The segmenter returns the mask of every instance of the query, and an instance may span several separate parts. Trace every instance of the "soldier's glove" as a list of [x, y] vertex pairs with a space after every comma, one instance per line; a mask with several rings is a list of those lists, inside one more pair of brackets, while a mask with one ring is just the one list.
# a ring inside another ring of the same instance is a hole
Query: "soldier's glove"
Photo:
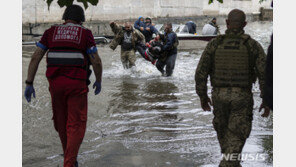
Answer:
[[35, 98], [35, 91], [33, 85], [27, 85], [25, 91], [24, 95], [28, 103], [29, 101], [30, 103], [31, 99], [32, 93], [34, 98]]
[[268, 117], [270, 113], [270, 108], [267, 106], [263, 104], [265, 103], [262, 103], [259, 109], [259, 111], [260, 113], [262, 109], [264, 109], [264, 113], [260, 116], [264, 117]]
[[96, 95], [100, 93], [101, 91], [101, 83], [96, 81], [93, 85], [93, 89], [95, 89], [95, 93], [94, 91], [95, 95]]
[[208, 97], [204, 99], [201, 99], [201, 106], [204, 111], [211, 111], [211, 109], [210, 105], [212, 105], [211, 99]]

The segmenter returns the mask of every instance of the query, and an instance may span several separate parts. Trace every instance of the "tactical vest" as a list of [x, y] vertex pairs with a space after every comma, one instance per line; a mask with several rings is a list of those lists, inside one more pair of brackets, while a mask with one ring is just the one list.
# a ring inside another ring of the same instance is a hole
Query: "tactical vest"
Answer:
[[131, 39], [131, 43], [126, 43], [126, 41], [124, 41], [125, 35], [123, 34], [126, 34], [126, 31], [122, 30], [124, 31], [119, 32], [118, 36], [113, 40], [117, 40], [121, 41], [117, 44], [120, 44], [122, 49], [126, 51], [127, 50], [135, 49], [136, 46], [137, 36], [135, 31], [138, 31], [136, 30], [132, 30], [131, 35], [130, 33], [131, 37], [130, 35]]
[[255, 82], [254, 68], [255, 64], [254, 56], [250, 52], [250, 47], [247, 42], [250, 36], [246, 35], [237, 36], [233, 35], [225, 35], [218, 37], [219, 43], [217, 48], [213, 57], [213, 70], [211, 76], [211, 83], [213, 87], [235, 87], [248, 88], [252, 87], [252, 83]]
[[122, 45], [121, 43], [122, 50], [127, 51], [129, 51], [133, 49], [132, 41], [133, 35], [131, 31], [130, 33], [124, 32], [123, 34]]

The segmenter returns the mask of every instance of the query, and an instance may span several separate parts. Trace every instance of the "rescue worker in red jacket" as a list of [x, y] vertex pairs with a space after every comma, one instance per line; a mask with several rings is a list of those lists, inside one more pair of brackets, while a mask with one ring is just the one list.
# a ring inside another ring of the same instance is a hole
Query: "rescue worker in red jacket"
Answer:
[[54, 126], [59, 135], [62, 144], [64, 155], [64, 167], [74, 167], [78, 166], [77, 157], [80, 146], [83, 140], [86, 128], [87, 114], [87, 102], [88, 84], [90, 84], [89, 78], [91, 71], [88, 66], [92, 65], [96, 78], [93, 88], [95, 89], [95, 95], [99, 94], [101, 90], [102, 64], [98, 54], [95, 41], [91, 31], [88, 29], [82, 26], [82, 24], [85, 20], [84, 12], [83, 8], [77, 5], [72, 5], [67, 7], [63, 15], [64, 24], [58, 25], [54, 25], [45, 31], [41, 39], [37, 44], [37, 47], [32, 57], [28, 70], [28, 75], [26, 81], [25, 98], [29, 103], [31, 100], [31, 96], [35, 97], [35, 91], [33, 85], [34, 78], [38, 68], [39, 63], [45, 54], [46, 52], [47, 69], [46, 74], [49, 84], [49, 90], [51, 95], [53, 115]]

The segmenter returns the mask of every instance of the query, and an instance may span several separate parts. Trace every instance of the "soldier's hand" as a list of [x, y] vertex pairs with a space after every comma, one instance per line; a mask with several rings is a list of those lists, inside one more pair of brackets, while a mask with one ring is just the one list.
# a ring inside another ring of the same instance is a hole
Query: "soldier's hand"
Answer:
[[143, 31], [145, 29], [142, 27], [140, 27], [140, 30]]
[[211, 109], [210, 105], [212, 105], [212, 104], [211, 100], [208, 96], [206, 100], [201, 100], [201, 106], [204, 111], [211, 111]]
[[264, 117], [268, 117], [270, 113], [270, 108], [266, 106], [262, 103], [259, 109], [259, 111], [260, 113], [262, 109], [264, 109], [264, 113], [260, 116]]
[[150, 28], [148, 27], [145, 28], [147, 29], [145, 30], [150, 31]]

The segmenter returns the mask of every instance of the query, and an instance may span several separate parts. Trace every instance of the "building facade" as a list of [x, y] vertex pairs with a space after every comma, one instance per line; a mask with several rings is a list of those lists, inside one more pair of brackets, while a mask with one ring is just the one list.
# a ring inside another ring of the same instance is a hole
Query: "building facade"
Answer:
[[[208, 5], [208, 0], [99, 0], [98, 6], [92, 6], [91, 3], [85, 12], [86, 16], [86, 21], [99, 21], [135, 19], [139, 17], [139, 16], [156, 18], [169, 17], [191, 17], [207, 15], [209, 16], [226, 15], [231, 9], [237, 8], [242, 10], [249, 14], [258, 13], [261, 7], [270, 8], [271, 0], [267, 0], [260, 4], [258, 0], [225, 0], [223, 4], [221, 4], [215, 0], [212, 4]], [[60, 8], [57, 4], [56, 0], [54, 0], [49, 9], [45, 0], [22, 0], [22, 18], [23, 24], [32, 23], [43, 23], [60, 22], [63, 13], [66, 7]], [[78, 4], [82, 6], [82, 3], [74, 2]]]

